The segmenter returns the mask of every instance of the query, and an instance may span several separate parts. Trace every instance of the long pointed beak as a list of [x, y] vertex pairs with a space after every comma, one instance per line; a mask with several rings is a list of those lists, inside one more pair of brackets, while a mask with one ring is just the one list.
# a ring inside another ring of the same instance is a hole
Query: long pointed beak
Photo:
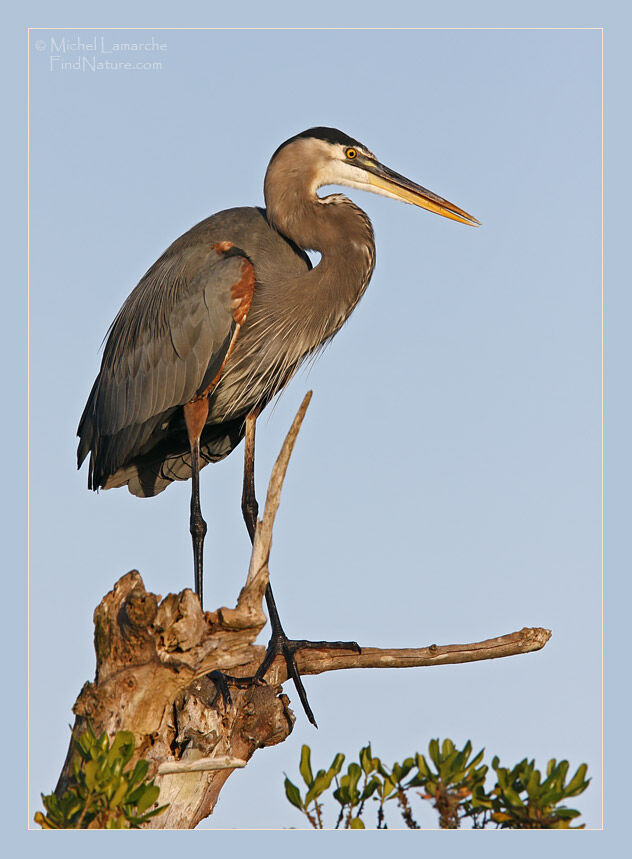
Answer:
[[423, 208], [447, 218], [472, 226], [480, 226], [481, 222], [454, 204], [399, 174], [377, 161], [367, 160], [360, 165], [366, 172], [368, 183], [376, 188], [377, 192]]

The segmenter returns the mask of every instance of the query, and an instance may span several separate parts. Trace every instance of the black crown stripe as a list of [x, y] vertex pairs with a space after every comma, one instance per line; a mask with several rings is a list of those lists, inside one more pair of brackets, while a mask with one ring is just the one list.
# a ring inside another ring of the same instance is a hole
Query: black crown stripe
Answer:
[[314, 127], [295, 135], [284, 142], [277, 148], [273, 155], [271, 160], [287, 145], [298, 139], [305, 138], [321, 139], [332, 144], [340, 144], [345, 146], [358, 147], [366, 149], [364, 145], [336, 128], [324, 127]]

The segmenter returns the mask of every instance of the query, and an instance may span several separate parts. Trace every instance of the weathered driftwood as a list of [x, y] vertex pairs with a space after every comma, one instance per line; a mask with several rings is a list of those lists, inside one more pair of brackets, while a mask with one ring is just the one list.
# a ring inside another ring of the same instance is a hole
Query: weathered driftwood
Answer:
[[[160, 787], [160, 803], [169, 807], [147, 825], [153, 828], [192, 828], [212, 812], [222, 787], [233, 769], [244, 766], [257, 749], [283, 742], [293, 729], [294, 717], [281, 685], [288, 677], [283, 658], [275, 660], [263, 684], [230, 688], [231, 702], [226, 702], [208, 673], [218, 671], [238, 677], [252, 677], [264, 656], [265, 648], [254, 643], [266, 621], [261, 602], [267, 582], [272, 527], [289, 458], [309, 400], [307, 396], [292, 426], [272, 474], [263, 519], [258, 525], [248, 577], [235, 608], [204, 612], [191, 589], [162, 598], [146, 592], [140, 574], [134, 570], [122, 577], [95, 610], [96, 675], [94, 682], [85, 684], [74, 706], [76, 732], [89, 723], [97, 733], [105, 730], [111, 737], [120, 729], [134, 732], [137, 742], [136, 755], [150, 761], [149, 775]], [[519, 632], [471, 644], [401, 649], [362, 648], [362, 653], [332, 649], [299, 651], [296, 662], [302, 675], [351, 668], [408, 667], [450, 664], [515, 655], [541, 649], [551, 636], [545, 629], [524, 629]], [[70, 770], [72, 755], [70, 748], [56, 791], [64, 790]]]

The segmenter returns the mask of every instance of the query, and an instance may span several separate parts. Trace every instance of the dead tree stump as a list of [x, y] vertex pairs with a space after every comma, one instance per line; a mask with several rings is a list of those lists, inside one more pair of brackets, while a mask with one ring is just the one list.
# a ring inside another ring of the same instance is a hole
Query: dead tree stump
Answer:
[[[149, 775], [160, 788], [160, 804], [169, 804], [166, 810], [146, 823], [147, 828], [193, 828], [212, 812], [225, 782], [235, 768], [245, 766], [257, 749], [283, 742], [292, 731], [294, 716], [281, 686], [288, 674], [283, 658], [277, 657], [263, 683], [242, 688], [230, 686], [230, 701], [226, 701], [209, 673], [217, 671], [236, 677], [254, 676], [266, 650], [255, 642], [266, 621], [262, 606], [267, 581], [272, 528], [291, 451], [310, 398], [306, 396], [272, 471], [263, 519], [258, 523], [247, 581], [234, 608], [203, 612], [197, 597], [190, 589], [162, 598], [146, 591], [140, 574], [134, 570], [121, 577], [94, 612], [97, 676], [83, 687], [74, 706], [76, 735], [89, 725], [97, 735], [106, 730], [111, 740], [118, 730], [132, 731], [136, 739], [135, 759], [144, 758], [150, 762]], [[325, 671], [367, 667], [405, 667], [437, 665], [503, 657], [541, 649], [551, 637], [548, 629], [527, 628], [515, 633], [471, 644], [399, 649], [362, 648], [362, 653], [327, 648], [298, 652], [297, 662], [300, 674], [317, 674]], [[73, 757], [72, 742], [55, 792], [59, 795], [67, 788]]]

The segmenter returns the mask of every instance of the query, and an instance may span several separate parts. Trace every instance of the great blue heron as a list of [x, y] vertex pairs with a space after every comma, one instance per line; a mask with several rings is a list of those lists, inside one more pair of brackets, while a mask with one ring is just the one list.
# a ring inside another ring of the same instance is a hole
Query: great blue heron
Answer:
[[[175, 480], [192, 479], [190, 526], [193, 544], [196, 592], [202, 602], [203, 543], [207, 528], [199, 507], [199, 469], [228, 455], [245, 435], [245, 459], [242, 510], [250, 538], [254, 539], [258, 509], [254, 488], [255, 421], [265, 406], [289, 381], [303, 362], [338, 332], [363, 295], [374, 269], [375, 245], [371, 222], [364, 212], [341, 193], [320, 198], [316, 192], [323, 185], [345, 185], [411, 203], [465, 224], [476, 225], [478, 221], [460, 208], [384, 166], [363, 144], [334, 128], [316, 127], [293, 136], [275, 151], [268, 166], [264, 186], [266, 208], [236, 208], [220, 212], [199, 223], [174, 242], [141, 279], [120, 310], [109, 331], [101, 365], [79, 425], [78, 466], [90, 453], [88, 486], [92, 489], [126, 486], [139, 497], [155, 496]], [[310, 643], [289, 641], [282, 630], [270, 585], [265, 592], [273, 633], [260, 677], [277, 653], [283, 652], [309, 719], [314, 722], [294, 661], [295, 650]], [[305, 250], [319, 251], [321, 260], [313, 269]]]

